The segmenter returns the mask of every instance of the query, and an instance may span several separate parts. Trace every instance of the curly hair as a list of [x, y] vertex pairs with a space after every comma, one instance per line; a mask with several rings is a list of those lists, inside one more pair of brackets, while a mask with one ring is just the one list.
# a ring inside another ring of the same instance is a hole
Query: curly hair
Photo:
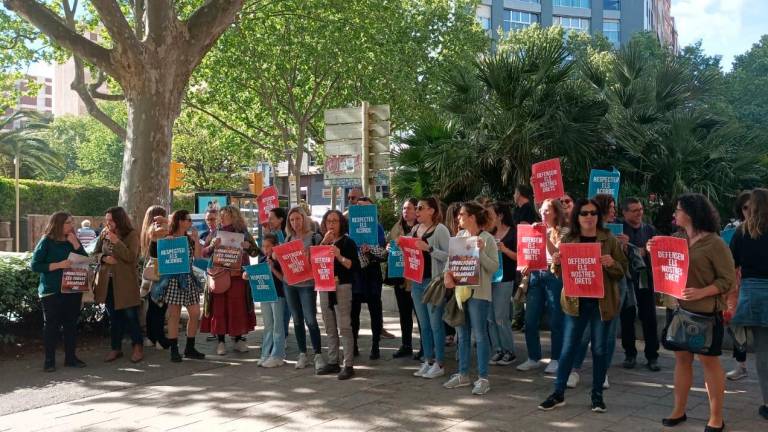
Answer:
[[695, 231], [715, 233], [719, 233], [720, 229], [720, 218], [718, 212], [709, 200], [703, 194], [697, 193], [687, 193], [680, 195], [677, 199], [677, 205], [690, 217], [692, 226]]
[[338, 235], [343, 235], [348, 233], [348, 221], [341, 211], [337, 210], [328, 210], [324, 215], [321, 222], [320, 227], [321, 233], [324, 234], [328, 231], [326, 226], [328, 215], [334, 214], [338, 215], [339, 219], [340, 226], [339, 230]]

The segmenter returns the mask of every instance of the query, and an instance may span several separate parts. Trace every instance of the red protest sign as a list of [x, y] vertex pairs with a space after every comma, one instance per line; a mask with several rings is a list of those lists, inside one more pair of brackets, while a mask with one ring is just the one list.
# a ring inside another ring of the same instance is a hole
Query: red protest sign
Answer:
[[566, 296], [571, 297], [605, 298], [602, 266], [600, 261], [601, 251], [601, 243], [560, 243], [560, 259], [562, 270], [562, 276]]
[[530, 270], [543, 270], [547, 269], [546, 245], [546, 227], [542, 224], [533, 225], [521, 224], [517, 226], [517, 270], [523, 270], [526, 266]]
[[560, 158], [556, 158], [536, 163], [532, 165], [532, 184], [534, 191], [535, 202], [540, 203], [547, 199], [558, 199], [565, 195], [562, 177]]
[[418, 238], [401, 236], [398, 240], [398, 243], [403, 252], [404, 265], [403, 276], [406, 279], [417, 283], [421, 283], [423, 279], [424, 266], [425, 266], [423, 253], [416, 245]]
[[269, 186], [258, 196], [257, 203], [259, 210], [259, 221], [261, 225], [267, 222], [269, 217], [269, 212], [273, 209], [279, 207], [278, 194], [277, 190], [275, 186]]
[[315, 283], [315, 291], [336, 291], [334, 267], [334, 262], [335, 258], [334, 253], [333, 246], [312, 246], [310, 249], [310, 258], [313, 276]]
[[273, 251], [277, 255], [278, 261], [284, 273], [285, 281], [288, 285], [293, 285], [313, 279], [313, 272], [306, 252], [305, 251], [303, 242], [300, 240], [295, 240], [284, 244], [273, 247]]
[[686, 286], [689, 263], [689, 257], [687, 240], [682, 238], [663, 236], [657, 236], [652, 239], [651, 262], [653, 277], [654, 288], [656, 292], [667, 294], [678, 299], [682, 299], [682, 293]]

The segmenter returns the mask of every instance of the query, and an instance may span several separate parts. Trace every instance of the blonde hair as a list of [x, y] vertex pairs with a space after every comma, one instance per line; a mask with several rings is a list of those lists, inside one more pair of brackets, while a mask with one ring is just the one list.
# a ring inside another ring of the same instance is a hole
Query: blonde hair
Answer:
[[167, 217], [167, 211], [162, 206], [154, 205], [146, 209], [140, 236], [141, 250], [143, 255], [148, 256], [149, 252], [149, 248], [152, 240], [151, 236], [152, 232], [150, 229], [154, 221], [154, 218], [158, 216]]
[[462, 206], [460, 202], [454, 202], [449, 205], [446, 210], [445, 215], [444, 223], [450, 232], [451, 236], [455, 236], [459, 232], [458, 215]]
[[756, 239], [764, 234], [768, 233], [768, 189], [762, 188], [757, 188], [752, 191], [748, 202], [749, 207], [745, 214], [745, 221], [742, 225], [745, 231], [752, 239]]
[[247, 229], [247, 225], [239, 209], [231, 205], [227, 205], [219, 210], [220, 214], [228, 214], [232, 221], [232, 225], [234, 229], [241, 232], [245, 232]]
[[297, 206], [290, 209], [286, 218], [287, 222], [286, 227], [286, 232], [292, 239], [296, 239], [297, 235], [292, 226], [290, 222], [290, 218], [293, 213], [297, 213], [301, 215], [303, 220], [303, 234], [305, 234], [312, 231], [312, 228], [310, 219], [305, 211], [302, 207]]

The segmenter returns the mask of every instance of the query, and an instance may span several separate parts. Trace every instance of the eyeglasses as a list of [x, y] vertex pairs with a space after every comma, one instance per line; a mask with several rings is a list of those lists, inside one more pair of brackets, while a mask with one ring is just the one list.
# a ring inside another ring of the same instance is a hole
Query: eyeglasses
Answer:
[[561, 203], [566, 204], [571, 204], [573, 201], [570, 199], [563, 199], [562, 198]]
[[580, 211], [579, 214], [579, 216], [585, 217], [590, 216], [597, 216], [599, 212], [595, 211]]

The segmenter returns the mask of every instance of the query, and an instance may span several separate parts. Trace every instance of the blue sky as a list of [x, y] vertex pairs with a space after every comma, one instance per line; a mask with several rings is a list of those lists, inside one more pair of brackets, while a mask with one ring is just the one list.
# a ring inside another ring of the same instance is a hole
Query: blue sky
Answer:
[[708, 55], [719, 55], [723, 57], [722, 64], [725, 70], [729, 72], [734, 57], [747, 51], [758, 41], [761, 35], [768, 34], [768, 0], [672, 0], [672, 14], [675, 18], [680, 47], [694, 43], [698, 40], [702, 40], [702, 47]]

